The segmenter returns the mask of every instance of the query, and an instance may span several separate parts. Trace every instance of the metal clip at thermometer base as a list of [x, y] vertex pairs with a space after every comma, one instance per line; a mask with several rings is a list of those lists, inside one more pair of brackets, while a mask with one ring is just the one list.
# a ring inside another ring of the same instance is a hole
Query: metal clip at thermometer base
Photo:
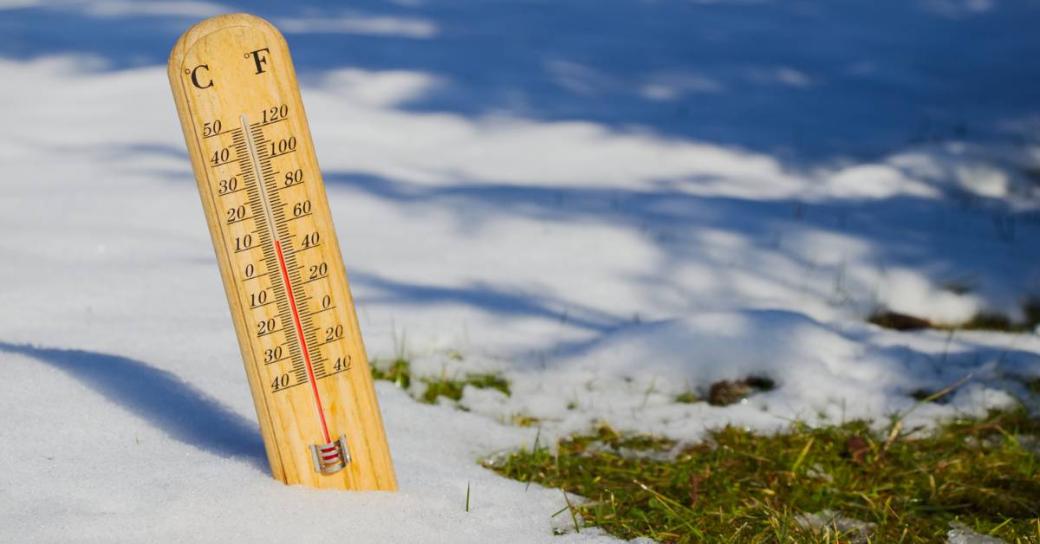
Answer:
[[[235, 14], [213, 17], [187, 30], [174, 47], [169, 62], [169, 77], [217, 259], [272, 473], [286, 483], [333, 489], [396, 490], [395, 475], [339, 245], [288, 48], [281, 34], [269, 23], [251, 15]], [[353, 452], [348, 449], [346, 436], [351, 437]]]
[[351, 460], [346, 438], [344, 434], [337, 440], [323, 445], [311, 445], [312, 459], [315, 471], [324, 474], [332, 474], [344, 468]]

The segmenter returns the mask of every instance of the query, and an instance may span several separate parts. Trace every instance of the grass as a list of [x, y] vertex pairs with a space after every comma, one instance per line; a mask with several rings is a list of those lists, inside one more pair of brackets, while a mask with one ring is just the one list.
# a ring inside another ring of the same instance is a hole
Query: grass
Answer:
[[454, 401], [460, 401], [466, 385], [482, 389], [496, 389], [507, 396], [511, 394], [509, 382], [500, 375], [492, 373], [468, 373], [459, 377], [449, 377], [444, 372], [439, 376], [422, 376], [417, 378], [413, 375], [410, 364], [406, 359], [399, 357], [387, 364], [375, 360], [371, 366], [373, 378], [379, 380], [391, 381], [403, 389], [410, 390], [412, 384], [416, 379], [421, 383], [425, 384], [425, 388], [418, 398], [422, 402], [430, 404], [436, 403], [441, 396]]
[[534, 427], [539, 425], [543, 422], [540, 418], [523, 413], [512, 414], [509, 423], [518, 427]]
[[[715, 430], [699, 445], [680, 445], [669, 439], [648, 435], [622, 435], [605, 425], [593, 433], [571, 436], [553, 447], [539, 446], [486, 460], [483, 464], [507, 477], [562, 489], [567, 506], [558, 513], [569, 515], [573, 531], [580, 531], [582, 525], [595, 525], [620, 538], [648, 537], [661, 542], [810, 542], [814, 543], [865, 542], [943, 542], [949, 529], [963, 527], [1012, 542], [1040, 544], [1040, 421], [1021, 410], [992, 413], [988, 418], [951, 421], [932, 432], [905, 431], [896, 419], [887, 433], [878, 434], [864, 421], [817, 428], [797, 423], [782, 433], [761, 436], [733, 426]], [[442, 397], [458, 402], [467, 385], [510, 394], [509, 382], [496, 373], [472, 373], [456, 376], [416, 376], [407, 360], [401, 357], [392, 361], [372, 363], [373, 376], [412, 391], [413, 381], [424, 384], [415, 399], [432, 404]], [[718, 382], [701, 394], [690, 390], [677, 396], [675, 402], [727, 404], [776, 385], [765, 377], [749, 377], [741, 380]], [[950, 391], [920, 391], [913, 392], [921, 403], [936, 401]], [[509, 423], [519, 426], [541, 425], [539, 418], [517, 413]], [[1029, 390], [1040, 392], [1040, 378], [1027, 382]], [[470, 491], [467, 485], [466, 512], [470, 509]]]
[[726, 406], [737, 403], [756, 393], [774, 390], [776, 386], [775, 382], [770, 377], [752, 375], [742, 379], [732, 380], [722, 380], [712, 383], [703, 395], [692, 389], [688, 388], [675, 396], [673, 400], [677, 403], [684, 404], [695, 404], [703, 401], [714, 406]]
[[761, 376], [751, 376], [738, 380], [721, 380], [710, 385], [706, 401], [712, 406], [726, 406], [737, 403], [755, 393], [774, 390], [776, 386], [775, 382], [770, 378]]
[[662, 542], [873, 542], [892, 543], [943, 542], [953, 523], [1012, 542], [1040, 543], [1040, 432], [1040, 421], [1020, 410], [992, 413], [988, 418], [955, 420], [931, 432], [900, 432], [900, 424], [880, 435], [862, 421], [814, 429], [797, 423], [782, 433], [764, 436], [731, 426], [713, 431], [703, 443], [684, 447], [666, 439], [647, 435], [624, 436], [605, 426], [594, 433], [574, 436], [559, 442], [554, 450], [539, 446], [486, 461], [484, 465], [510, 478], [563, 489], [565, 493], [587, 497], [587, 502], [568, 501], [571, 516], [626, 539], [644, 536]]
[[675, 402], [685, 404], [693, 404], [698, 402], [701, 400], [698, 394], [691, 390], [686, 390], [675, 397]]
[[910, 331], [926, 329], [993, 331], [1015, 333], [1025, 333], [1032, 332], [1040, 323], [1040, 298], [1029, 298], [1022, 305], [1023, 320], [1016, 321], [1005, 315], [992, 312], [980, 312], [965, 322], [956, 324], [934, 323], [928, 320], [907, 314], [884, 310], [876, 312], [868, 318], [868, 322], [886, 328], [903, 331]]

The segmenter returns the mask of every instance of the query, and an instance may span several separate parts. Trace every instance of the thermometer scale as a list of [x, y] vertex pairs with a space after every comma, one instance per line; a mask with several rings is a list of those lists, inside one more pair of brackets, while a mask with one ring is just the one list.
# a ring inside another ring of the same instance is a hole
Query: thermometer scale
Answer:
[[341, 256], [287, 44], [279, 31], [266, 21], [245, 13], [209, 18], [186, 31], [173, 48], [168, 65], [170, 81], [230, 308], [272, 473], [283, 482], [322, 488], [365, 490], [395, 490], [396, 483], [380, 413]]

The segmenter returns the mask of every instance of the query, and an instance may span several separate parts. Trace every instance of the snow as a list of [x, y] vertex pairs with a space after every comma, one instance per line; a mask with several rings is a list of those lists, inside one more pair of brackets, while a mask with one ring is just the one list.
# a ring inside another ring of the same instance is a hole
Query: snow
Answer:
[[[885, 415], [906, 414], [908, 426], [923, 425], [953, 413], [984, 414], [987, 409], [1013, 405], [1015, 396], [1028, 396], [1021, 384], [1014, 383], [1013, 377], [1040, 374], [1040, 361], [1034, 353], [1012, 349], [1008, 344], [997, 349], [958, 340], [945, 342], [937, 332], [911, 346], [878, 342], [880, 333], [864, 325], [846, 324], [841, 328], [820, 323], [801, 314], [774, 309], [737, 312], [699, 313], [689, 317], [635, 325], [557, 357], [538, 370], [516, 370], [507, 374], [514, 384], [512, 398], [492, 394], [464, 398], [462, 404], [471, 410], [505, 422], [517, 413], [544, 419], [554, 432], [580, 432], [602, 420], [623, 428], [697, 440], [705, 430], [734, 422], [764, 430], [780, 430], [794, 420], [825, 423], [877, 418]], [[736, 381], [750, 376], [767, 377], [776, 381], [777, 389], [754, 395], [738, 406], [716, 407], [706, 403], [686, 404], [674, 402], [677, 395], [692, 390], [707, 398], [707, 385], [723, 380]], [[921, 406], [908, 394], [917, 389], [936, 390], [970, 377], [972, 381], [958, 390], [946, 404]]]
[[960, 524], [953, 524], [951, 529], [948, 533], [948, 538], [947, 542], [950, 544], [1001, 544], [1003, 541], [997, 538], [977, 533]]
[[[656, 432], [692, 442], [713, 426], [731, 423], [769, 431], [799, 419], [814, 423], [905, 414], [912, 426], [1030, 398], [1021, 380], [1040, 375], [1037, 335], [929, 331], [897, 334], [865, 323], [866, 315], [883, 308], [953, 324], [986, 310], [1020, 318], [1023, 298], [1040, 293], [1038, 67], [1015, 60], [1040, 55], [1040, 39], [1030, 29], [1037, 7], [991, 2], [934, 1], [877, 3], [619, 2], [607, 7], [560, 3], [551, 14], [531, 3], [359, 2], [347, 10], [319, 2], [247, 5], [124, 1], [0, 2], [0, 163], [2, 167], [0, 301], [0, 408], [7, 418], [0, 428], [0, 540], [35, 541], [313, 541], [341, 534], [365, 542], [610, 542], [596, 530], [569, 533], [562, 493], [503, 479], [480, 467], [477, 459], [607, 422], [622, 430]], [[419, 404], [390, 383], [377, 384], [402, 490], [396, 494], [324, 493], [282, 486], [267, 477], [252, 406], [162, 63], [176, 36], [196, 18], [244, 8], [283, 24], [294, 54], [369, 353], [383, 361], [403, 353], [420, 376], [498, 371], [511, 381], [512, 396], [468, 387], [460, 406]], [[675, 395], [751, 375], [770, 377], [778, 387], [728, 407], [675, 403]], [[962, 383], [946, 402], [917, 406], [909, 393]], [[517, 415], [540, 418], [540, 428], [511, 426]]]

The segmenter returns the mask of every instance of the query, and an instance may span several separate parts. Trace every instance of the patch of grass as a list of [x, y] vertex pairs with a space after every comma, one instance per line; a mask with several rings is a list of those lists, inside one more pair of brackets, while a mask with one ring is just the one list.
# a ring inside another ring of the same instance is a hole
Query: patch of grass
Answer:
[[954, 327], [940, 327], [943, 328], [953, 328], [967, 330], [979, 330], [1009, 332], [1027, 332], [1033, 329], [1028, 323], [1015, 323], [1007, 316], [1001, 314], [986, 312], [980, 312], [967, 322], [958, 325]]
[[[865, 421], [819, 428], [796, 424], [780, 434], [761, 436], [732, 426], [716, 430], [703, 443], [678, 449], [674, 441], [652, 436], [623, 436], [605, 425], [592, 434], [574, 436], [559, 442], [555, 451], [540, 446], [486, 461], [485, 465], [510, 478], [557, 488], [588, 498], [587, 502], [570, 501], [571, 514], [622, 539], [646, 536], [661, 542], [901, 542], [906, 543], [943, 542], [953, 522], [1013, 542], [1040, 542], [1040, 457], [1024, 445], [1040, 440], [1040, 421], [1019, 410], [994, 413], [984, 419], [964, 419], [947, 423], [931, 433], [875, 433]], [[632, 451], [671, 453], [633, 456]]]
[[411, 370], [409, 362], [401, 358], [397, 358], [385, 366], [378, 361], [374, 361], [370, 366], [373, 379], [393, 382], [399, 387], [407, 390], [411, 384]]
[[419, 399], [423, 402], [431, 404], [435, 403], [439, 397], [445, 397], [453, 401], [457, 401], [461, 399], [465, 383], [459, 380], [453, 380], [442, 376], [438, 378], [425, 377], [421, 381], [427, 385]]
[[539, 425], [542, 421], [540, 418], [522, 413], [514, 414], [510, 419], [510, 423], [515, 426], [522, 427], [533, 427]]
[[507, 397], [511, 395], [510, 384], [505, 378], [498, 374], [492, 373], [477, 373], [475, 374], [467, 374], [463, 380], [465, 384], [484, 389], [494, 389], [500, 391]]
[[702, 399], [692, 390], [688, 390], [678, 394], [675, 398], [675, 402], [679, 403], [688, 404], [693, 404], [698, 402]]
[[885, 328], [902, 331], [911, 331], [927, 329], [994, 331], [1016, 333], [1032, 332], [1040, 323], [1040, 298], [1031, 297], [1022, 304], [1023, 320], [1019, 321], [1012, 320], [1009, 316], [993, 312], [980, 312], [967, 321], [957, 324], [950, 324], [934, 323], [929, 320], [906, 314], [885, 310], [876, 312], [868, 318], [868, 322]]
[[439, 397], [445, 397], [456, 402], [461, 399], [464, 389], [467, 385], [482, 389], [495, 389], [508, 396], [510, 395], [509, 383], [499, 375], [490, 373], [469, 373], [460, 378], [450, 378], [443, 374], [438, 377], [423, 377], [419, 380], [427, 386], [419, 400], [428, 403], [435, 403]]
[[868, 322], [884, 328], [902, 331], [910, 331], [926, 329], [934, 327], [932, 323], [928, 320], [909, 315], [891, 311], [881, 311], [873, 313], [868, 319]]
[[375, 360], [371, 366], [373, 379], [391, 381], [403, 389], [409, 390], [414, 378], [427, 386], [421, 396], [417, 399], [426, 403], [433, 404], [441, 397], [445, 397], [453, 401], [457, 401], [461, 399], [464, 389], [467, 385], [482, 389], [494, 389], [500, 391], [507, 396], [511, 394], [509, 382], [500, 375], [492, 373], [469, 373], [459, 378], [449, 377], [444, 374], [435, 377], [431, 376], [423, 376], [416, 378], [413, 374], [409, 361], [399, 357], [387, 365]]
[[752, 394], [775, 389], [775, 382], [770, 378], [762, 376], [750, 376], [743, 379], [734, 381], [724, 380], [714, 383], [710, 386], [707, 397], [708, 403], [714, 406], [726, 406], [739, 402]]

